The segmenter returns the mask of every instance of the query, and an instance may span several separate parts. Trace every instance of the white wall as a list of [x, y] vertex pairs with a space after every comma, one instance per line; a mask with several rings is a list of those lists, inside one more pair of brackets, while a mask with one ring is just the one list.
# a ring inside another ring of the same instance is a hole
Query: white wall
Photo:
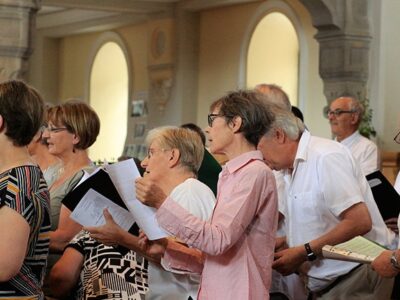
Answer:
[[373, 110], [373, 123], [378, 135], [378, 143], [381, 150], [392, 151], [400, 151], [400, 146], [393, 141], [395, 134], [400, 131], [400, 60], [399, 56], [400, 52], [400, 0], [370, 0], [371, 12], [370, 16], [371, 24], [371, 31], [372, 35], [371, 46], [370, 81], [369, 82], [371, 107]]

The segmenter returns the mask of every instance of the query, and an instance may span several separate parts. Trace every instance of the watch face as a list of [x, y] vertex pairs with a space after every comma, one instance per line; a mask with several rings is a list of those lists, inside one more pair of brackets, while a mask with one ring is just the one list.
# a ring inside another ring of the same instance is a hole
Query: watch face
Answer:
[[317, 259], [317, 257], [314, 253], [311, 253], [307, 254], [307, 260], [309, 261], [313, 261]]
[[396, 258], [395, 253], [394, 251], [391, 256], [391, 257], [390, 261], [392, 266], [397, 270], [400, 270], [400, 266]]

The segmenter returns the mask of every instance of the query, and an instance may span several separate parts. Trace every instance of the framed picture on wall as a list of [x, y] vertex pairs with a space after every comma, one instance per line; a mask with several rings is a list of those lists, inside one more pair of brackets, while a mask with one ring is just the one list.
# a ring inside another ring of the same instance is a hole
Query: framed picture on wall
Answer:
[[134, 127], [134, 138], [140, 138], [144, 137], [144, 136], [146, 129], [146, 123], [136, 123]]
[[134, 117], [141, 117], [147, 115], [147, 108], [145, 100], [133, 100], [132, 103], [132, 107], [131, 116]]

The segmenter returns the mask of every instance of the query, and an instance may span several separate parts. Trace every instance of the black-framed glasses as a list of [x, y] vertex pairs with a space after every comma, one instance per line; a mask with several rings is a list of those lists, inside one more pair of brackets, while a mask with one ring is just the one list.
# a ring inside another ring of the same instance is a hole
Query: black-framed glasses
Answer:
[[336, 117], [337, 117], [345, 113], [354, 113], [357, 111], [355, 110], [342, 110], [340, 109], [332, 110], [329, 109], [325, 111], [325, 116], [326, 118], [330, 117], [334, 115]]
[[400, 132], [394, 137], [394, 141], [399, 144], [400, 144]]
[[54, 127], [47, 125], [49, 126], [42, 126], [44, 132], [44, 130], [46, 130], [50, 132], [51, 133], [55, 133], [67, 130], [69, 129], [66, 127]]
[[219, 114], [214, 114], [210, 113], [212, 114], [208, 114], [208, 126], [211, 127], [212, 127], [213, 121], [216, 120], [214, 119], [218, 117], [222, 117], [225, 115]]

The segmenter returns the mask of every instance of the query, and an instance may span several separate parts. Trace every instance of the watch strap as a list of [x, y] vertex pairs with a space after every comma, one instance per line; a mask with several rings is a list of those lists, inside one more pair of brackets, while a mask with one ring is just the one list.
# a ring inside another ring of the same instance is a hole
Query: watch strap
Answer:
[[307, 253], [307, 260], [309, 261], [313, 261], [317, 259], [317, 257], [314, 252], [313, 252], [309, 243], [305, 243], [304, 246]]
[[400, 271], [400, 264], [397, 258], [396, 257], [396, 251], [393, 251], [391, 256], [390, 260], [392, 267], [398, 271]]

